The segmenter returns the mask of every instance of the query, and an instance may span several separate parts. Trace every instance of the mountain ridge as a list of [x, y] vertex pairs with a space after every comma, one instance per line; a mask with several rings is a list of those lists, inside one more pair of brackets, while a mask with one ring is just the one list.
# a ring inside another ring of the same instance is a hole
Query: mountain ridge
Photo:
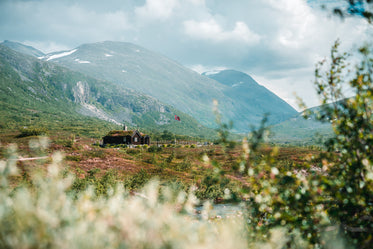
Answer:
[[[107, 41], [81, 45], [69, 51], [64, 51], [67, 55], [49, 60], [74, 70], [81, 72], [99, 79], [113, 82], [120, 86], [132, 89], [147, 94], [192, 116], [204, 125], [211, 128], [216, 127], [214, 111], [213, 100], [218, 100], [219, 108], [225, 120], [234, 120], [234, 129], [237, 133], [250, 131], [250, 124], [255, 125], [259, 123], [264, 114], [263, 110], [254, 107], [261, 104], [257, 104], [254, 98], [249, 104], [241, 91], [240, 98], [236, 97], [232, 91], [231, 87], [206, 76], [197, 73], [166, 57], [131, 43]], [[270, 122], [280, 122], [297, 113], [292, 107], [283, 104], [279, 106], [287, 106], [283, 113], [279, 107], [277, 113]], [[44, 61], [56, 54], [45, 55]], [[276, 95], [271, 97], [278, 98]], [[240, 90], [248, 90], [244, 88]]]
[[[21, 125], [29, 121], [36, 124], [39, 116], [52, 116], [58, 120], [58, 116], [71, 117], [77, 117], [82, 114], [121, 124], [124, 122], [147, 129], [165, 129], [182, 134], [196, 134], [211, 133], [211, 131], [203, 127], [194, 119], [171, 106], [162, 103], [154, 98], [130, 89], [125, 89], [107, 81], [98, 80], [47, 61], [43, 61], [31, 56], [17, 52], [5, 46], [0, 44], [0, 100], [2, 116], [11, 121], [17, 120], [17, 125]], [[173, 123], [173, 116], [176, 112], [185, 122]], [[12, 126], [4, 121], [0, 126]], [[14, 108], [18, 111], [13, 113]]]
[[45, 54], [39, 50], [34, 48], [34, 47], [22, 44], [22, 43], [6, 40], [4, 40], [1, 44], [11, 49], [19, 52], [22, 53], [33, 56], [38, 57], [44, 56]]
[[[246, 115], [253, 114], [250, 118], [256, 122], [254, 123], [259, 123], [263, 119], [264, 115], [268, 115], [269, 124], [279, 123], [288, 119], [297, 114], [297, 111], [287, 103], [275, 94], [255, 81], [252, 77], [245, 73], [235, 70], [228, 69], [219, 71], [212, 74], [204, 74], [209, 77], [229, 87], [224, 90], [225, 95], [237, 100], [235, 109], [240, 113], [241, 118], [245, 118]], [[241, 105], [238, 103], [250, 103], [247, 105]]]

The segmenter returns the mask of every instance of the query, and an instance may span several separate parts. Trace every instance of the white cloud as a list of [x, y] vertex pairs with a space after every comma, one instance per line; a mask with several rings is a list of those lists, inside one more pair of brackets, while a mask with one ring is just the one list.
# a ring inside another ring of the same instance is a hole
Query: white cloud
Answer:
[[199, 6], [204, 6], [205, 4], [205, 0], [186, 0], [188, 1], [194, 5]]
[[56, 43], [52, 41], [39, 41], [35, 40], [31, 41], [26, 40], [22, 41], [19, 41], [26, 45], [32, 46], [33, 47], [37, 49], [46, 54], [49, 53], [57, 51], [62, 51], [71, 49], [72, 48], [63, 44]]
[[142, 6], [135, 9], [135, 13], [142, 19], [149, 20], [157, 19], [155, 20], [165, 20], [169, 18], [170, 18], [173, 13], [175, 7], [177, 6], [178, 2], [177, 0], [146, 0], [146, 3]]
[[210, 20], [198, 22], [194, 20], [189, 20], [183, 22], [185, 33], [189, 36], [196, 39], [207, 40], [211, 42], [240, 42], [244, 43], [248, 45], [252, 45], [257, 44], [260, 40], [260, 36], [250, 30], [248, 26], [243, 22], [239, 21], [235, 23], [233, 30], [229, 31], [223, 30], [223, 28], [219, 25], [215, 19], [211, 18]]

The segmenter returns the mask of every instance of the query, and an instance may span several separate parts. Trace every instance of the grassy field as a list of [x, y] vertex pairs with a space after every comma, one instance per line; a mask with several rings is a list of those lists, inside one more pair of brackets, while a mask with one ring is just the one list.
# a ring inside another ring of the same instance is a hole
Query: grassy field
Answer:
[[[19, 137], [19, 132], [1, 134], [1, 148], [0, 157], [4, 160], [9, 154], [9, 144], [17, 144], [17, 157], [21, 159], [28, 158], [47, 157], [42, 159], [18, 161], [17, 165], [21, 170], [19, 175], [13, 178], [13, 183], [17, 184], [37, 170], [43, 169], [45, 164], [54, 153], [61, 152], [63, 156], [65, 170], [72, 172], [77, 176], [78, 189], [90, 183], [96, 183], [108, 177], [115, 182], [123, 183], [126, 188], [134, 190], [140, 188], [150, 179], [157, 178], [164, 184], [169, 183], [178, 184], [180, 188], [187, 189], [191, 186], [197, 186], [197, 196], [203, 199], [213, 199], [220, 202], [224, 197], [224, 190], [228, 188], [235, 200], [243, 198], [242, 189], [249, 186], [248, 175], [243, 173], [239, 166], [243, 155], [242, 143], [237, 143], [229, 148], [221, 145], [199, 145], [195, 144], [185, 145], [173, 144], [158, 146], [154, 145], [131, 148], [124, 146], [109, 146], [105, 148], [99, 147], [100, 139], [85, 137], [77, 137], [65, 132], [55, 133], [59, 135], [48, 137], [29, 136], [25, 137]], [[282, 170], [297, 172], [303, 170], [302, 164], [310, 162], [318, 168], [318, 161], [313, 161], [320, 153], [320, 149], [315, 147], [304, 147], [284, 146], [276, 148], [277, 154], [273, 154], [274, 145], [262, 145], [260, 149], [251, 160], [254, 164], [265, 158], [271, 156]]]

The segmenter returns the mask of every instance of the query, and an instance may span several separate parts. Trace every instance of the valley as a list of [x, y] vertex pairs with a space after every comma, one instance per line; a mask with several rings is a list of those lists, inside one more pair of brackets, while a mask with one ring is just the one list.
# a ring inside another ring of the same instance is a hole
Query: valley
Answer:
[[373, 249], [373, 29], [373, 0], [288, 0], [272, 1], [141, 0], [74, 1], [68, 0], [0, 0], [0, 248], [97, 249], [328, 249]]
[[[227, 187], [233, 194], [232, 199], [228, 198], [226, 201], [236, 201], [240, 199], [245, 199], [245, 194], [241, 190], [249, 187], [249, 176], [243, 173], [239, 165], [244, 152], [240, 144], [228, 147], [221, 144], [209, 144], [193, 141], [188, 144], [168, 144], [158, 147], [155, 141], [149, 146], [130, 147], [119, 145], [100, 147], [100, 139], [60, 135], [52, 135], [48, 137], [38, 137], [34, 136], [18, 138], [14, 134], [0, 135], [0, 136], [2, 142], [1, 147], [0, 158], [4, 159], [9, 155], [7, 149], [12, 144], [17, 144], [17, 166], [20, 170], [18, 174], [12, 178], [12, 184], [17, 185], [29, 179], [33, 175], [41, 170], [46, 171], [45, 165], [49, 162], [55, 153], [62, 153], [63, 158], [62, 169], [75, 175], [77, 185], [80, 181], [87, 185], [91, 180], [99, 181], [109, 174], [113, 181], [122, 184], [130, 190], [137, 191], [148, 181], [155, 178], [160, 180], [162, 184], [174, 183], [180, 185], [185, 190], [192, 186], [198, 187], [196, 194], [201, 199], [210, 199], [221, 203], [224, 199], [224, 191]], [[306, 147], [286, 146], [278, 147], [276, 154], [272, 154], [274, 147], [265, 143], [251, 160], [253, 164], [259, 163], [265, 157], [273, 157], [277, 166], [283, 170], [289, 170], [295, 173], [305, 170], [304, 164], [311, 164], [315, 168], [310, 168], [303, 173], [308, 174], [316, 170], [319, 164], [316, 159], [322, 151], [317, 147]], [[26, 160], [29, 158], [36, 158], [36, 160]], [[38, 159], [41, 155], [42, 159]]]
[[[72, 50], [45, 54], [29, 46], [5, 40], [0, 46], [0, 102], [1, 106], [0, 137], [3, 149], [2, 156], [6, 155], [6, 147], [13, 143], [18, 143], [20, 158], [39, 157], [28, 147], [41, 136], [49, 137], [50, 147], [43, 155], [59, 151], [63, 153], [66, 167], [80, 179], [89, 179], [93, 171], [98, 179], [114, 171], [118, 181], [128, 181], [139, 174], [148, 179], [157, 177], [166, 182], [176, 181], [187, 185], [200, 184], [209, 177], [215, 178], [218, 191], [210, 196], [199, 196], [205, 198], [222, 199], [225, 186], [231, 182], [235, 189], [242, 188], [247, 180], [239, 170], [242, 157], [242, 140], [247, 138], [247, 132], [255, 129], [266, 115], [269, 134], [261, 155], [268, 154], [275, 146], [280, 145], [279, 163], [294, 170], [301, 165], [303, 160], [310, 160], [321, 151], [316, 145], [322, 144], [316, 138], [316, 134], [320, 133], [327, 137], [331, 134], [330, 124], [316, 125], [317, 121], [310, 119], [306, 120], [285, 102], [256, 82], [247, 74], [232, 69], [199, 75], [164, 57], [129, 43], [104, 42], [84, 45]], [[152, 145], [131, 148], [124, 145], [101, 148], [102, 137], [112, 130], [121, 130], [123, 123], [150, 135]], [[213, 157], [209, 163], [203, 162], [203, 156]], [[168, 143], [160, 145], [155, 141], [169, 139]], [[33, 161], [26, 168], [30, 169], [39, 164]], [[213, 112], [212, 99], [219, 103]], [[126, 68], [125, 72], [119, 72], [119, 68]], [[179, 143], [187, 140], [187, 145]], [[142, 186], [130, 186], [135, 189]], [[221, 175], [216, 175], [217, 168]]]
[[[210, 221], [219, 220], [223, 217], [249, 215], [258, 225], [268, 221], [264, 217], [273, 210], [265, 208], [264, 202], [271, 202], [272, 207], [280, 210], [294, 208], [299, 211], [283, 219], [289, 222], [315, 202], [319, 201], [316, 197], [324, 190], [320, 187], [306, 190], [308, 179], [312, 182], [321, 181], [327, 183], [328, 166], [338, 162], [339, 151], [326, 150], [326, 141], [333, 135], [332, 124], [329, 119], [319, 122], [328, 105], [308, 109], [300, 113], [245, 73], [234, 70], [222, 70], [212, 73], [197, 74], [168, 59], [131, 44], [107, 42], [83, 45], [75, 49], [51, 54], [41, 54], [32, 47], [7, 41], [0, 45], [0, 141], [0, 167], [14, 167], [6, 178], [7, 190], [16, 191], [20, 188], [39, 188], [38, 179], [48, 179], [52, 174], [56, 181], [69, 182], [61, 195], [79, 199], [82, 193], [90, 193], [92, 200], [109, 200], [114, 192], [123, 190], [128, 198], [151, 200], [149, 194], [143, 194], [146, 189], [160, 192], [157, 202], [167, 198], [188, 202], [170, 205], [182, 215], [190, 200], [194, 200], [188, 212], [195, 219], [204, 219], [207, 212]], [[150, 136], [150, 145], [112, 144], [103, 144], [102, 139], [107, 134], [120, 134], [124, 124], [130, 128]], [[118, 76], [118, 69], [124, 67], [124, 61], [127, 69], [121, 72], [127, 77]], [[210, 212], [200, 207], [202, 203], [210, 207]], [[296, 201], [302, 198], [312, 198], [311, 201]], [[350, 100], [335, 103], [343, 106]], [[137, 71], [143, 67], [148, 67], [147, 71]], [[154, 183], [159, 184], [159, 189], [152, 187]], [[302, 196], [305, 190], [313, 193]], [[120, 59], [109, 62], [115, 56]], [[148, 75], [150, 69], [158, 68]], [[272, 219], [279, 218], [276, 212]]]

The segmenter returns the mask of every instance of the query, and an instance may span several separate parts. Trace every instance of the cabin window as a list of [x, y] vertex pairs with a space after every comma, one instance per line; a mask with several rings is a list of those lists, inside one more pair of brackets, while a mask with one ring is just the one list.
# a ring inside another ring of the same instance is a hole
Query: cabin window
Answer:
[[123, 142], [127, 142], [127, 137], [123, 137]]
[[135, 137], [134, 140], [134, 142], [138, 142], [138, 137]]

